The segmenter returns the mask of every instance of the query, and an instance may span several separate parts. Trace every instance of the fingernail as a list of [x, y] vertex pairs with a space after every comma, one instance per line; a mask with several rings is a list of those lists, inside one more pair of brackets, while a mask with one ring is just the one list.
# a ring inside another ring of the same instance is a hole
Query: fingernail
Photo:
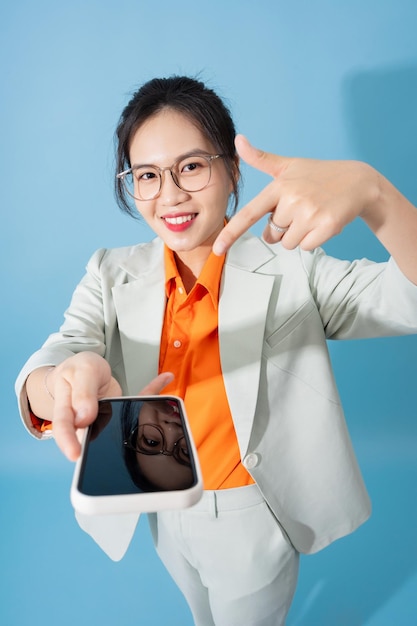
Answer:
[[87, 416], [87, 412], [86, 409], [82, 408], [78, 410], [77, 411], [75, 417], [75, 425], [77, 425], [83, 422]]
[[220, 241], [216, 241], [213, 246], [213, 253], [217, 255], [218, 256], [220, 256], [226, 252], [226, 247], [224, 243]]

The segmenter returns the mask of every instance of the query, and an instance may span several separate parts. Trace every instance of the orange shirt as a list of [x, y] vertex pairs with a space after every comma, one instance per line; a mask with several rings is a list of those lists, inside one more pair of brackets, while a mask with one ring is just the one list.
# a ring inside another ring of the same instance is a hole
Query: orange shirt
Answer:
[[40, 418], [37, 417], [32, 411], [30, 407], [29, 408], [29, 412], [32, 424], [35, 429], [39, 432], [46, 432], [44, 431], [52, 430], [52, 422], [48, 420], [44, 420]]
[[174, 372], [175, 380], [162, 391], [183, 398], [201, 465], [205, 489], [218, 489], [238, 487], [254, 483], [253, 479], [241, 463], [236, 435], [224, 386], [221, 368], [218, 337], [218, 310], [219, 286], [225, 257], [210, 255], [196, 283], [188, 295], [185, 290], [177, 269], [173, 252], [165, 246], [165, 270], [167, 303], [161, 339], [159, 370]]

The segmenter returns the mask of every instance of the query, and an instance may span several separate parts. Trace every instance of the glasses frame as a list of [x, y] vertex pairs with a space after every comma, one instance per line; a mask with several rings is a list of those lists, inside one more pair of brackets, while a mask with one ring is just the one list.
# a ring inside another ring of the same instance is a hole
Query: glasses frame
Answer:
[[[207, 187], [211, 179], [212, 163], [215, 159], [222, 158], [224, 154], [215, 154], [213, 155], [201, 153], [188, 153], [181, 156], [169, 167], [161, 167], [151, 164], [135, 165], [121, 172], [116, 174], [116, 178], [122, 181], [127, 192], [130, 196], [137, 200], [144, 201], [148, 201], [156, 199], [160, 194], [162, 189], [163, 173], [169, 171], [174, 183], [178, 188], [187, 193], [192, 193], [200, 191]], [[207, 182], [202, 187], [193, 190], [189, 190], [180, 185], [175, 169], [182, 160], [194, 157], [204, 158], [208, 162], [209, 168], [209, 174]], [[159, 172], [159, 189], [154, 195], [146, 199], [138, 197], [130, 192], [126, 183], [126, 176], [131, 174], [134, 179], [134, 170], [147, 167], [152, 168]]]
[[[123, 441], [123, 445], [133, 451], [139, 454], [143, 454], [149, 456], [159, 456], [157, 455], [173, 456], [178, 463], [191, 468], [191, 460], [188, 462], [184, 460], [179, 456], [180, 452], [179, 442], [184, 439], [188, 451], [188, 443], [185, 435], [181, 435], [174, 443], [172, 452], [166, 448], [166, 439], [163, 430], [158, 425], [150, 423], [146, 423], [135, 427], [130, 433], [127, 439]], [[137, 438], [139, 428], [143, 428], [146, 426], [151, 426], [157, 430], [160, 433], [162, 442], [162, 449], [153, 451], [149, 450], [143, 450], [138, 448], [137, 444], [133, 443]]]

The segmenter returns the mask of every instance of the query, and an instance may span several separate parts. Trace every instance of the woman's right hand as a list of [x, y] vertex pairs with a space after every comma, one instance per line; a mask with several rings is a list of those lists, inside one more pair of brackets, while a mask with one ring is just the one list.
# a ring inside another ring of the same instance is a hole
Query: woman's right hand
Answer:
[[83, 429], [91, 424], [96, 418], [98, 410], [98, 399], [113, 396], [120, 396], [122, 392], [119, 383], [112, 377], [110, 365], [100, 356], [91, 352], [81, 352], [67, 359], [50, 371], [47, 380], [48, 388], [54, 398], [53, 414], [52, 418], [53, 426], [53, 433], [56, 443], [65, 455], [71, 460], [76, 460], [79, 456], [81, 450], [79, 429]]
[[[96, 419], [98, 410], [98, 399], [106, 397], [116, 397], [122, 394], [120, 385], [112, 376], [110, 366], [105, 359], [93, 352], [81, 352], [67, 359], [57, 366], [49, 371], [47, 378], [47, 388], [53, 399], [49, 397], [44, 385], [40, 383], [40, 378], [45, 379], [45, 374], [48, 368], [41, 368], [35, 371], [27, 378], [27, 391], [32, 410], [39, 417], [53, 421], [53, 434], [58, 446], [68, 459], [75, 461], [79, 456], [81, 451], [80, 438], [80, 430], [86, 428]], [[172, 374], [167, 373], [157, 376], [141, 393], [145, 395], [158, 394], [173, 378]]]

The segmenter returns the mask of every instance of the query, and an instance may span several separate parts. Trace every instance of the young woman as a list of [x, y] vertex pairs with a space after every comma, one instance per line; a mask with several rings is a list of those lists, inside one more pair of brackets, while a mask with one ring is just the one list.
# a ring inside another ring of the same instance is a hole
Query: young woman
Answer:
[[[214, 92], [187, 76], [152, 80], [139, 89], [124, 110], [117, 131], [118, 140], [116, 190], [120, 206], [133, 214], [137, 211], [158, 236], [152, 242], [122, 249], [100, 250], [94, 254], [66, 312], [64, 324], [25, 365], [17, 383], [22, 415], [29, 430], [36, 436], [49, 436], [51, 424], [56, 442], [70, 459], [76, 459], [81, 449], [75, 432], [95, 420], [98, 398], [111, 395], [165, 392], [183, 397], [201, 462], [205, 487], [203, 499], [189, 510], [149, 516], [157, 551], [187, 599], [197, 625], [277, 626], [284, 623], [296, 585], [299, 552], [311, 554], [358, 527], [370, 514], [369, 500], [350, 443], [329, 359], [325, 340], [417, 332], [417, 211], [385, 178], [364, 163], [286, 159], [256, 150], [236, 132], [228, 110]], [[359, 215], [393, 256], [387, 263], [378, 264], [363, 260], [351, 263], [326, 256], [319, 246]], [[237, 202], [240, 163], [237, 153], [250, 164], [272, 175], [273, 181], [231, 220]], [[262, 240], [244, 232], [264, 215], [269, 215]], [[119, 537], [116, 523], [112, 540]]]

